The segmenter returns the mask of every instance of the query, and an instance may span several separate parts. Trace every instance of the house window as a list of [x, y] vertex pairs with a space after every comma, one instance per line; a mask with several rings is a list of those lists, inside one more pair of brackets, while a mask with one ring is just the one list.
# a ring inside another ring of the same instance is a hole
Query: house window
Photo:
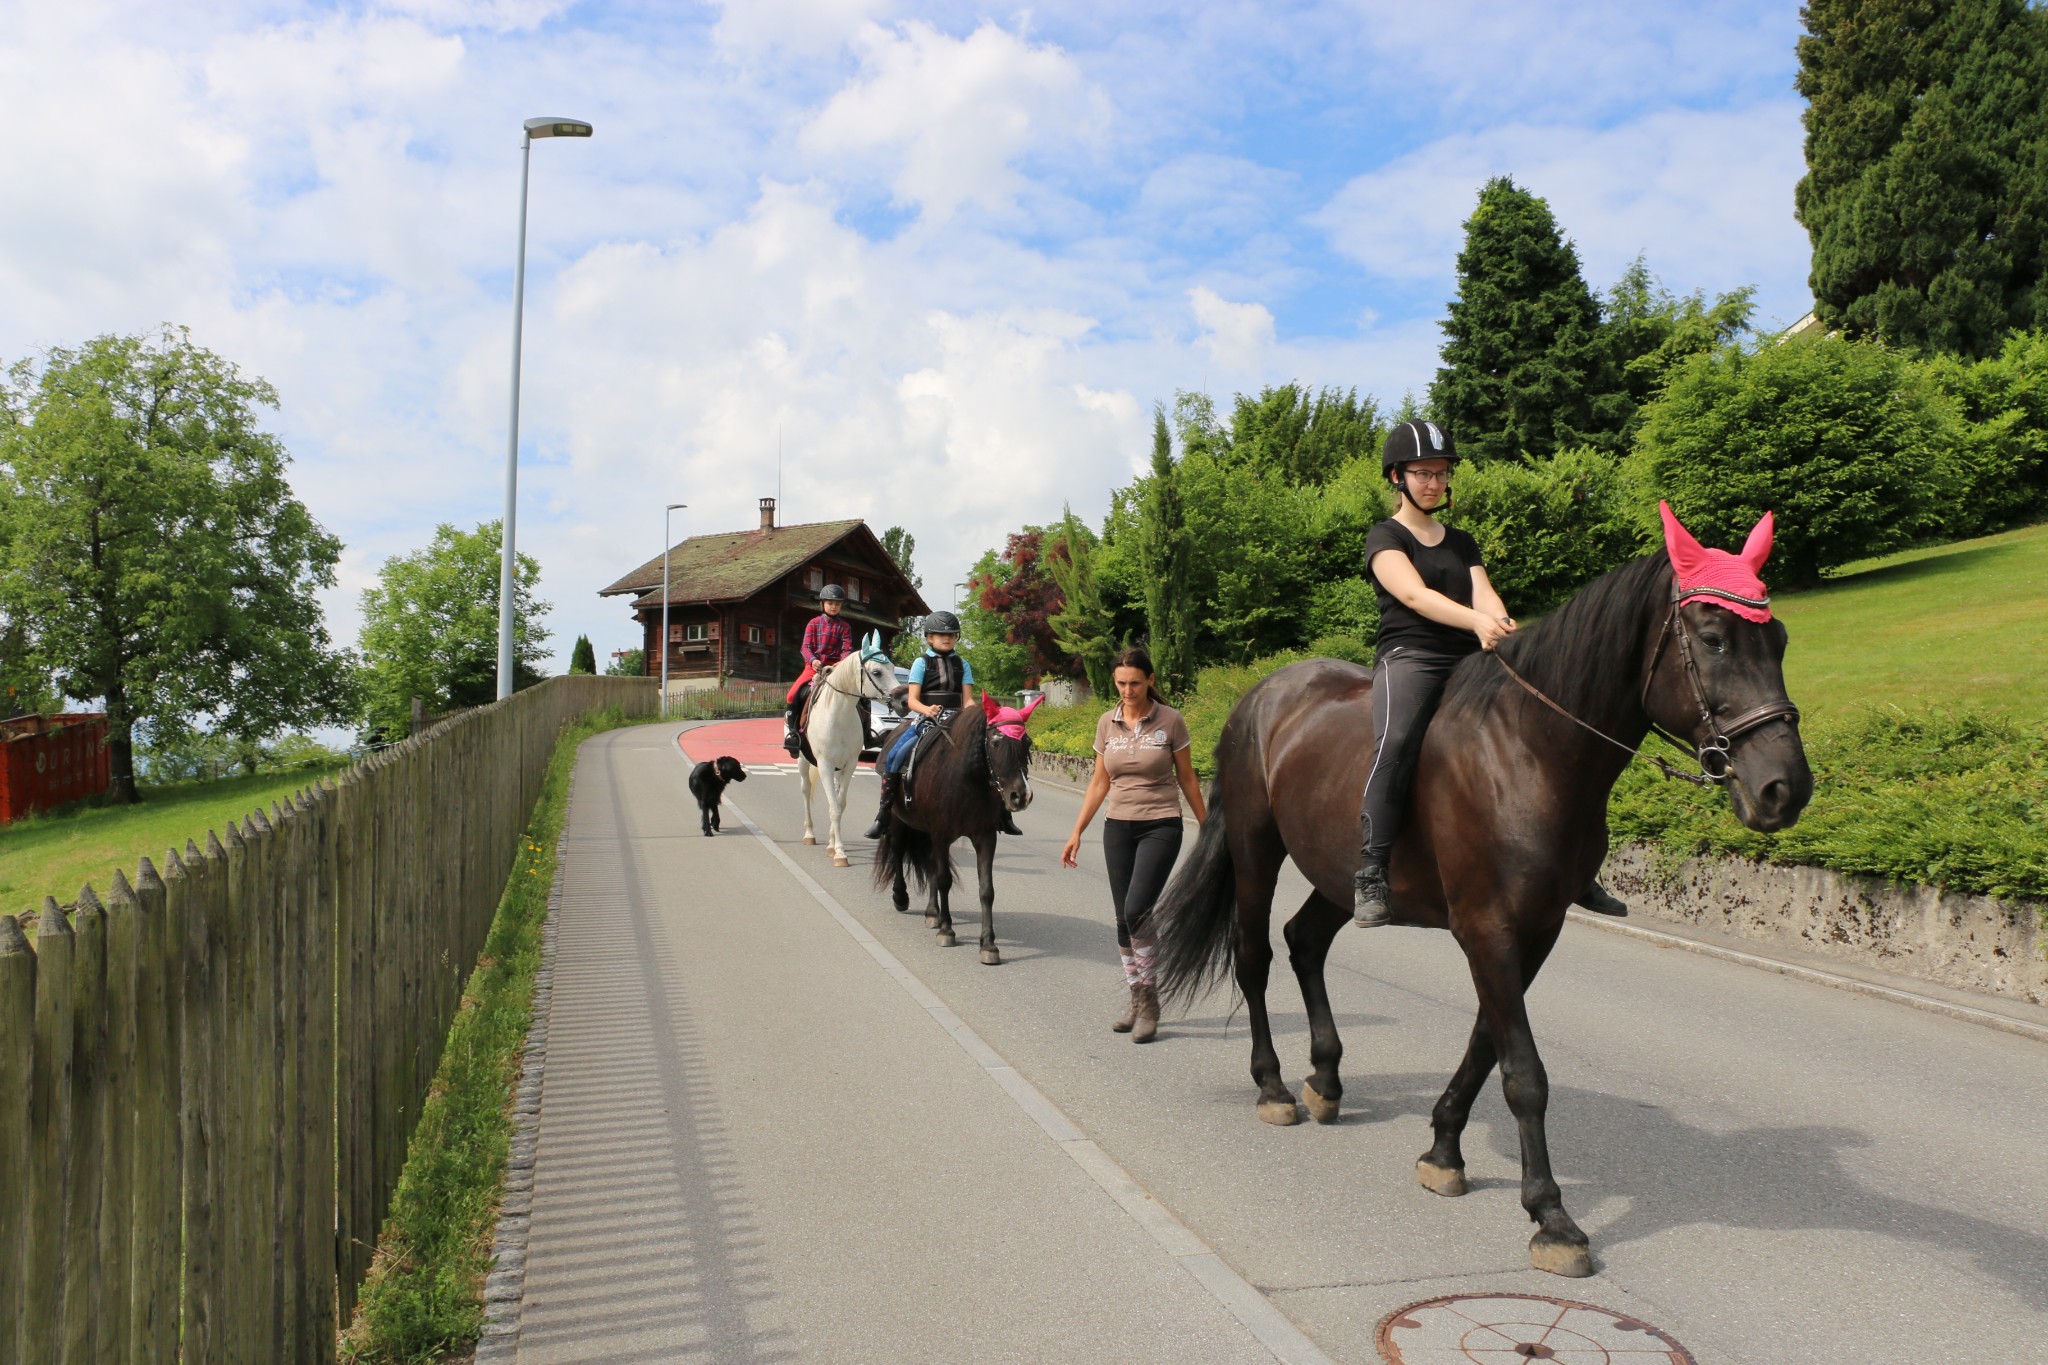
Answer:
[[763, 643], [763, 629], [758, 625], [748, 625], [744, 627], [744, 642], [751, 645], [758, 645]]
[[850, 600], [856, 601], [861, 600], [860, 581], [857, 577], [849, 575], [846, 581], [846, 591]]
[[706, 634], [707, 628], [705, 624], [698, 623], [681, 628], [684, 633], [682, 638], [686, 641], [693, 642], [702, 641], [707, 638]]
[[814, 593], [824, 587], [825, 579], [823, 569], [814, 566], [808, 570], [808, 586]]

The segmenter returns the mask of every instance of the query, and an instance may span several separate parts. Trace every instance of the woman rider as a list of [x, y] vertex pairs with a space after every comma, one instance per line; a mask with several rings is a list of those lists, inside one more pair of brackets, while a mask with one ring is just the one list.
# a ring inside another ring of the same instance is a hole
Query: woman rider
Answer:
[[[967, 705], [974, 682], [971, 665], [955, 652], [961, 625], [953, 612], [942, 610], [930, 613], [922, 623], [927, 647], [911, 667], [906, 706], [922, 718], [917, 724], [901, 727], [877, 763], [882, 770], [882, 788], [877, 815], [864, 838], [881, 839], [887, 824], [890, 808], [899, 794], [901, 774], [915, 748], [918, 736], [948, 713]], [[1006, 808], [1001, 811], [998, 826], [1004, 833], [1021, 834]]]
[[[1425, 729], [1452, 670], [1467, 654], [1492, 649], [1518, 627], [1489, 581], [1477, 544], [1467, 532], [1438, 523], [1434, 517], [1450, 503], [1449, 475], [1457, 457], [1449, 434], [1430, 421], [1409, 421], [1393, 429], [1383, 450], [1383, 469], [1399, 496], [1395, 516], [1372, 527], [1366, 546], [1367, 570], [1380, 610], [1373, 697], [1374, 753], [1361, 804], [1362, 859], [1354, 884], [1354, 924], [1371, 928], [1390, 922], [1386, 869], [1403, 817]], [[1606, 914], [1625, 914], [1627, 908], [1594, 882], [1577, 903]]]

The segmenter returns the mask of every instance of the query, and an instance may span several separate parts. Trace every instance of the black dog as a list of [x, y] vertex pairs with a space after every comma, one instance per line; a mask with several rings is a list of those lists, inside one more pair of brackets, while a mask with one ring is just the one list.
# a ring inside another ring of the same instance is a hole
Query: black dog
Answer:
[[703, 761], [694, 766], [689, 779], [689, 789], [699, 803], [703, 834], [709, 837], [720, 829], [719, 809], [723, 791], [728, 783], [744, 781], [747, 774], [739, 761], [730, 756], [722, 756], [714, 761]]

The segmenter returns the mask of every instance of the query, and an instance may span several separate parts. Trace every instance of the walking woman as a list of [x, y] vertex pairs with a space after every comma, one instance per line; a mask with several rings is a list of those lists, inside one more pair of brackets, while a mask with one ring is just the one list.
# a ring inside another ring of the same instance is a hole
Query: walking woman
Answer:
[[1074, 828], [1061, 852], [1062, 865], [1075, 868], [1082, 835], [1099, 810], [1104, 817], [1103, 852], [1111, 886], [1118, 942], [1129, 999], [1125, 1013], [1112, 1024], [1113, 1031], [1131, 1033], [1133, 1043], [1150, 1042], [1157, 1034], [1159, 1003], [1153, 975], [1154, 941], [1149, 929], [1149, 915], [1174, 866], [1182, 841], [1182, 796], [1199, 824], [1207, 815], [1191, 760], [1189, 732], [1179, 711], [1165, 704], [1155, 689], [1153, 663], [1144, 648], [1131, 648], [1117, 658], [1113, 673], [1119, 703], [1099, 719], [1094, 744], [1096, 763]]

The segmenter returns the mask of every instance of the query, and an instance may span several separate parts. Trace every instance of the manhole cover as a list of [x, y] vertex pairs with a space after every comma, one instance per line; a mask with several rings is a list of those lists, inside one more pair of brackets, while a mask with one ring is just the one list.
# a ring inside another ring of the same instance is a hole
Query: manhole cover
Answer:
[[1376, 1344], [1388, 1365], [1447, 1365], [1477, 1361], [1488, 1365], [1521, 1365], [1532, 1360], [1574, 1365], [1697, 1365], [1691, 1353], [1661, 1330], [1621, 1313], [1589, 1304], [1536, 1295], [1450, 1295], [1418, 1302], [1390, 1313], [1380, 1324]]

